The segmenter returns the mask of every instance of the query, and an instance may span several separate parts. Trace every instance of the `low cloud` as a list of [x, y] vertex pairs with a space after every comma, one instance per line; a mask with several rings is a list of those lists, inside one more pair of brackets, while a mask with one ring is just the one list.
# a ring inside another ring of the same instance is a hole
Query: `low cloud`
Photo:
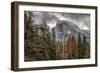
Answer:
[[45, 19], [45, 20], [47, 24], [48, 25], [52, 27], [52, 26], [56, 26], [54, 25], [56, 24], [58, 20], [66, 20], [67, 22], [67, 20], [72, 22], [77, 25], [80, 29], [90, 30], [90, 14], [86, 14], [74, 13], [67, 13], [53, 12], [44, 12], [30, 11], [26, 11], [27, 13], [30, 12], [34, 15], [33, 19], [36, 24], [42, 23], [44, 19]]

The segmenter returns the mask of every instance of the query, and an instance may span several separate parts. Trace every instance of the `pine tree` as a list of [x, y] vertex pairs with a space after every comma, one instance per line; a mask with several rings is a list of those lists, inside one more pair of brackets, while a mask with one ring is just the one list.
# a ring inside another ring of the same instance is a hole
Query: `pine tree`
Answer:
[[86, 36], [84, 34], [83, 41], [84, 45], [88, 44], [87, 43]]
[[84, 54], [82, 41], [80, 34], [78, 34], [78, 49], [77, 47], [78, 51], [78, 58], [80, 59], [84, 57], [84, 55], [82, 54]]
[[89, 43], [88, 43], [85, 35], [84, 34], [83, 41], [84, 47], [83, 45], [84, 49], [84, 58], [89, 58], [90, 56], [90, 50]]
[[78, 55], [80, 59], [85, 58], [86, 58], [87, 54], [89, 53], [88, 50], [89, 50], [87, 46], [88, 46], [87, 39], [86, 41], [86, 36], [84, 34], [83, 39], [80, 38], [80, 34], [78, 38], [79, 39], [78, 42]]
[[[47, 41], [49, 34], [49, 29], [46, 23], [44, 21], [42, 24], [38, 25], [31, 23], [35, 21], [32, 20], [32, 16], [33, 17], [31, 13], [29, 13], [29, 17], [25, 14], [25, 29], [24, 27], [25, 31], [25, 61], [34, 60], [48, 60], [49, 58], [49, 54], [48, 53], [49, 49], [48, 47], [49, 43], [48, 45]], [[41, 32], [40, 33], [43, 33], [41, 34], [39, 34], [39, 32], [40, 30]], [[26, 23], [27, 18], [29, 18], [28, 20]], [[32, 26], [29, 25], [33, 24], [32, 25]]]

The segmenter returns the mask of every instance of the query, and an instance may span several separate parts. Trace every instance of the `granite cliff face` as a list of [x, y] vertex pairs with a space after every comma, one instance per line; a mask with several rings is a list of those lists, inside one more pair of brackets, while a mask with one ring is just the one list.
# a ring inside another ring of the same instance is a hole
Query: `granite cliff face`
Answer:
[[67, 40], [69, 36], [75, 36], [77, 40], [78, 35], [79, 33], [82, 39], [84, 35], [86, 36], [88, 43], [89, 41], [90, 34], [88, 30], [85, 30], [81, 29], [75, 24], [69, 21], [57, 21], [57, 23], [55, 27], [53, 27], [51, 31], [52, 31], [52, 38], [53, 38], [62, 42], [65, 40]]

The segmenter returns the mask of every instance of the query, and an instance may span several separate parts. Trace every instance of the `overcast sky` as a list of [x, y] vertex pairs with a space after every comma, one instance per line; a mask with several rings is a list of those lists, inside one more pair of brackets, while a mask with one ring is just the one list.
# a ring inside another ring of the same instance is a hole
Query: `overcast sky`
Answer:
[[[67, 13], [53, 12], [40, 12], [32, 11], [32, 12], [35, 17], [32, 18], [34, 19], [36, 24], [39, 24], [43, 22], [43, 19], [45, 19], [48, 26], [51, 28], [55, 26], [58, 20], [63, 20], [70, 21], [77, 25], [80, 29], [89, 30], [90, 30], [90, 14], [86, 14], [72, 13]], [[28, 10], [27, 13], [29, 12]]]

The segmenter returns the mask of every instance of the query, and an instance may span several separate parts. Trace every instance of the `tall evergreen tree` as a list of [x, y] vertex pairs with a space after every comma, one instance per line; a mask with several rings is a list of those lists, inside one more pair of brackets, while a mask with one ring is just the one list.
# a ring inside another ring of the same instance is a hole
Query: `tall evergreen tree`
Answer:
[[82, 39], [79, 33], [78, 35], [78, 49], [77, 47], [78, 51], [78, 58], [80, 59], [84, 57], [83, 54], [83, 48]]
[[85, 58], [86, 58], [86, 55], [90, 52], [86, 52], [88, 51], [88, 47], [87, 47], [88, 45], [85, 34], [82, 39], [79, 34], [78, 36], [78, 54], [80, 59]]
[[84, 49], [84, 58], [89, 58], [90, 56], [90, 47], [88, 46], [90, 46], [88, 42], [87, 41], [86, 36], [84, 34], [83, 41], [84, 47], [83, 45]]

